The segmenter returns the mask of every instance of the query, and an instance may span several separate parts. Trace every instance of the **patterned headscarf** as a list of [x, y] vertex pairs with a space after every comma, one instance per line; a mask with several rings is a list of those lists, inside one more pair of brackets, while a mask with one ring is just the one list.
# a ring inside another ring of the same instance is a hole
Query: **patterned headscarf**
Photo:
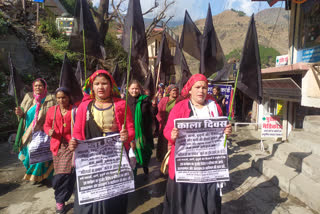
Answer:
[[185, 98], [189, 96], [189, 92], [194, 84], [199, 81], [205, 81], [208, 85], [208, 81], [206, 77], [202, 74], [194, 74], [194, 76], [193, 74], [185, 85], [181, 92], [181, 96], [183, 96]]
[[176, 88], [178, 89], [179, 87], [178, 86], [174, 84], [170, 84], [167, 89], [167, 93], [168, 95], [171, 91], [172, 90]]
[[[38, 119], [38, 115], [41, 107], [41, 100], [46, 97], [47, 93], [47, 84], [45, 80], [41, 78], [39, 78], [35, 80], [32, 85], [33, 86], [33, 96], [36, 102], [36, 106], [35, 119], [33, 121], [32, 127], [34, 128]], [[34, 92], [35, 90], [34, 91], [34, 86], [36, 82], [41, 82], [41, 84], [44, 84], [44, 92], [43, 90], [42, 94], [37, 94]]]
[[93, 99], [95, 98], [94, 95], [92, 87], [93, 87], [93, 82], [95, 78], [101, 74], [105, 74], [110, 78], [111, 82], [112, 91], [111, 96], [116, 97], [120, 97], [120, 93], [118, 88], [114, 79], [110, 73], [104, 70], [98, 70], [95, 72], [86, 80], [83, 88], [84, 96], [87, 97], [89, 96], [89, 99]]

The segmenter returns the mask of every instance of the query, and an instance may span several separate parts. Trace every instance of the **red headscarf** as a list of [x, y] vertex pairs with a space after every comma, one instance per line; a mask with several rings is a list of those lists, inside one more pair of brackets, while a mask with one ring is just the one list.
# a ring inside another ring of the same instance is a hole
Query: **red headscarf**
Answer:
[[208, 85], [208, 81], [206, 77], [202, 74], [194, 74], [194, 76], [193, 74], [185, 85], [181, 92], [181, 96], [183, 96], [185, 98], [189, 96], [189, 92], [194, 84], [199, 81], [205, 81]]
[[107, 71], [103, 70], [98, 70], [95, 72], [87, 79], [83, 88], [84, 95], [84, 99], [82, 100], [94, 99], [93, 88], [92, 90], [93, 84], [93, 82], [96, 77], [101, 74], [105, 74], [106, 75], [110, 78], [111, 82], [112, 92], [111, 96], [116, 97], [120, 97], [120, 93], [115, 81], [111, 74]]

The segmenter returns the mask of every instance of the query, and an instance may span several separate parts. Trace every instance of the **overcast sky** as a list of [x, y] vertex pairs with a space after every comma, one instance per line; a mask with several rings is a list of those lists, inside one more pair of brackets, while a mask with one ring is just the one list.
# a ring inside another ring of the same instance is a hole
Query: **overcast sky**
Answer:
[[[196, 20], [201, 18], [205, 18], [206, 16], [208, 5], [210, 2], [213, 15], [218, 14], [225, 10], [231, 9], [231, 8], [245, 12], [249, 16], [260, 11], [269, 7], [268, 3], [264, 2], [253, 2], [250, 0], [175, 0], [175, 4], [171, 6], [170, 10], [168, 11], [168, 15], [174, 15], [174, 20], [182, 20], [184, 16], [184, 11], [187, 9], [193, 20]], [[140, 0], [142, 9], [143, 12], [150, 8], [154, 4], [154, 0]], [[280, 6], [284, 7], [283, 1], [277, 3], [272, 7], [280, 7]], [[155, 12], [147, 15], [146, 18], [152, 18], [157, 11], [153, 11]], [[101, 0], [93, 0], [94, 6], [98, 6], [100, 1]], [[123, 9], [127, 8], [128, 0], [123, 4]], [[158, 0], [160, 7], [165, 0]]]

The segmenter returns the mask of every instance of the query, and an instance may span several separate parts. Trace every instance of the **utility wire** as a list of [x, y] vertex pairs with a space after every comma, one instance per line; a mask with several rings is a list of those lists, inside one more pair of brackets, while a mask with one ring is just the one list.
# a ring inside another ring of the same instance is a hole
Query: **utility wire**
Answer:
[[280, 13], [282, 9], [283, 2], [282, 0], [281, 4], [278, 14], [276, 21], [273, 27], [273, 29], [269, 38], [267, 47], [269, 47], [271, 39], [275, 30], [276, 26], [277, 22], [278, 24], [278, 18], [279, 20]]

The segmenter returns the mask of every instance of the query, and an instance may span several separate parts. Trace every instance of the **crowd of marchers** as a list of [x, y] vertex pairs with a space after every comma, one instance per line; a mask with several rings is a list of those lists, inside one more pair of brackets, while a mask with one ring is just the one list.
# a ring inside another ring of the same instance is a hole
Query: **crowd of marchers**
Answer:
[[[127, 213], [128, 195], [124, 194], [113, 198], [87, 204], [80, 205], [77, 192], [74, 153], [80, 140], [85, 140], [119, 133], [127, 155], [131, 148], [135, 154], [136, 164], [132, 171], [135, 176], [137, 172], [137, 167], [142, 167], [147, 177], [149, 172], [148, 168], [154, 147], [154, 137], [159, 138], [156, 147], [156, 159], [160, 162], [166, 161], [168, 165], [168, 177], [166, 193], [164, 199], [163, 213], [221, 213], [221, 197], [216, 183], [179, 183], [175, 181], [175, 142], [179, 135], [179, 130], [174, 127], [174, 120], [180, 118], [206, 118], [223, 116], [225, 112], [225, 99], [219, 92], [219, 87], [213, 88], [213, 95], [208, 95], [208, 80], [203, 74], [194, 74], [181, 90], [174, 84], [166, 86], [162, 83], [159, 84], [155, 95], [150, 97], [150, 92], [142, 87], [139, 81], [135, 80], [130, 81], [124, 94], [121, 94], [111, 74], [104, 70], [98, 70], [91, 75], [83, 86], [83, 98], [81, 102], [73, 103], [70, 89], [66, 87], [57, 88], [54, 94], [49, 94], [46, 81], [40, 78], [35, 80], [32, 85], [33, 91], [26, 94], [20, 105], [15, 110], [15, 114], [24, 122], [18, 129], [16, 142], [19, 149], [19, 157], [26, 169], [24, 180], [36, 183], [51, 180], [56, 202], [56, 213], [66, 213], [65, 206], [73, 193], [75, 194], [74, 213], [102, 214], [109, 213]], [[52, 153], [52, 161], [43, 162], [34, 164], [29, 164], [29, 145], [32, 140], [32, 133], [39, 130], [44, 131], [50, 138], [50, 149]], [[231, 134], [231, 125], [227, 125], [224, 131], [225, 135]]]

